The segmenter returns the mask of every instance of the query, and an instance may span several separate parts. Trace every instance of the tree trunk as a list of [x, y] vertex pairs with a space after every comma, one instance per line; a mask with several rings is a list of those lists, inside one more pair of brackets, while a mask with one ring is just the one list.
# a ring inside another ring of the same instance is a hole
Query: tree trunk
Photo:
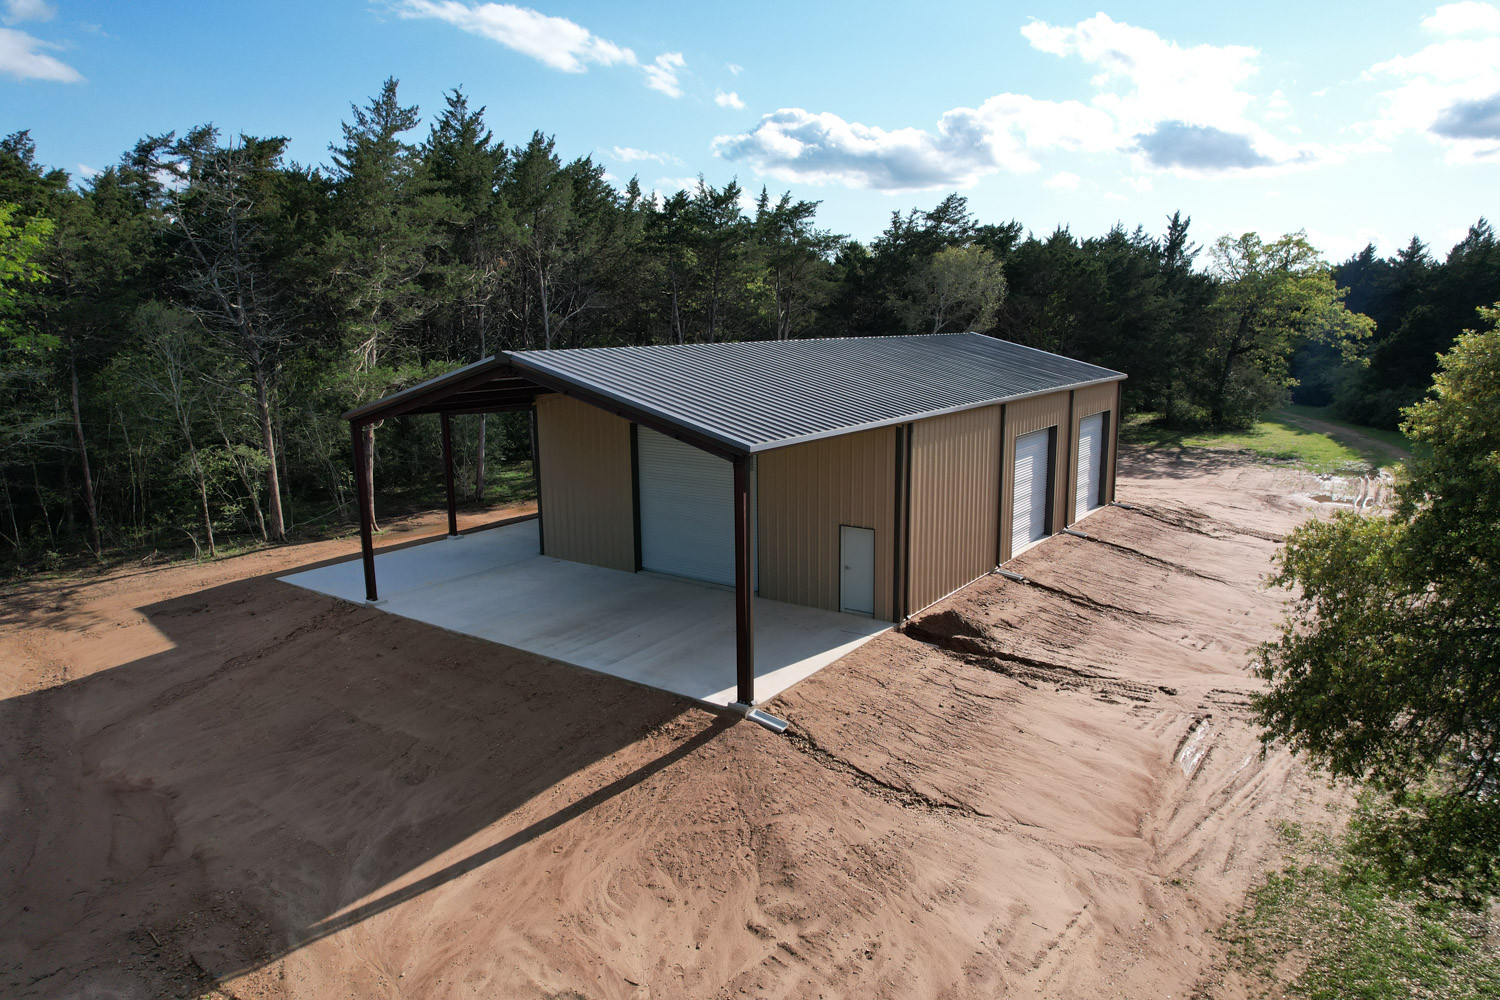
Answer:
[[[129, 474], [130, 494], [129, 502], [130, 516], [134, 522], [139, 490], [136, 466], [133, 449], [126, 419], [123, 409], [117, 407], [117, 415], [120, 421], [123, 439], [126, 451], [127, 469]], [[132, 528], [139, 529], [139, 521], [131, 524]]]
[[37, 466], [34, 460], [30, 463], [33, 474], [33, 485], [37, 504], [43, 515], [44, 523], [47, 529], [51, 549], [55, 550], [57, 546], [56, 535], [46, 504], [45, 497]]
[[[282, 441], [286, 439], [283, 417], [278, 398], [274, 411], [274, 417], [277, 441]], [[288, 527], [294, 527], [296, 522], [291, 491], [289, 489], [285, 504], [285, 519]], [[286, 453], [278, 450], [278, 457], [281, 463], [280, 478], [290, 479], [289, 467]]]
[[364, 493], [365, 511], [372, 532], [380, 530], [375, 518], [374, 501], [373, 476], [375, 460], [375, 427], [373, 423], [365, 423], [361, 429], [364, 440], [362, 469], [356, 469], [356, 475], [362, 476], [366, 484]]
[[68, 341], [68, 356], [71, 396], [71, 408], [76, 439], [78, 444], [86, 509], [89, 519], [94, 551], [96, 558], [102, 557], [102, 545], [91, 473], [81, 417], [78, 380], [73, 342], [70, 334]]
[[[486, 440], [487, 414], [480, 413], [478, 423], [478, 438], [475, 456], [474, 498], [482, 500], [485, 484]], [[481, 360], [487, 356], [486, 315], [481, 305], [479, 332], [479, 351]]]
[[671, 303], [673, 331], [675, 335], [676, 343], [680, 345], [684, 343], [684, 339], [680, 316], [678, 288], [675, 266], [675, 258], [669, 258], [669, 281], [671, 289]]
[[539, 264], [537, 270], [539, 282], [539, 293], [544, 331], [544, 348], [548, 350], [552, 349], [552, 337], [550, 323], [550, 307], [545, 272]]
[[3, 487], [13, 536], [13, 545], [18, 563], [22, 562], [24, 558], [22, 535], [16, 516], [15, 506], [9, 486], [8, 477], [0, 472], [0, 487]]
[[221, 418], [216, 417], [222, 441], [227, 455], [246, 492], [255, 520], [254, 525], [264, 543], [270, 541], [262, 508], [258, 499], [256, 485], [247, 472], [245, 465], [234, 456], [234, 449]]
[[262, 446], [267, 458], [267, 480], [270, 521], [268, 532], [271, 541], [285, 542], [285, 528], [281, 501], [276, 447], [265, 375], [261, 362], [257, 357], [252, 367], [258, 414], [262, 432]]
[[1225, 419], [1225, 396], [1229, 379], [1236, 359], [1244, 350], [1243, 346], [1248, 324], [1248, 314], [1244, 314], [1240, 319], [1236, 336], [1227, 347], [1225, 360], [1216, 382], [1215, 392], [1210, 409], [1210, 422], [1215, 428], [1223, 427]]
[[206, 482], [206, 477], [199, 461], [195, 446], [189, 440], [190, 457], [199, 489], [201, 513], [209, 552], [211, 558], [216, 558], [216, 548], [213, 534]]
[[486, 430], [487, 414], [481, 413], [479, 417], [478, 428], [478, 440], [475, 457], [475, 471], [474, 494], [475, 498], [482, 500], [485, 486]]

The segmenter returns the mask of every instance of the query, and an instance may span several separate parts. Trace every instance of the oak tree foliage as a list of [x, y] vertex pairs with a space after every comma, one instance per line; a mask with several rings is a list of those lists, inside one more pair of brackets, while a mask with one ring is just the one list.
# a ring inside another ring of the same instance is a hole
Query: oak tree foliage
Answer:
[[1442, 357], [1429, 397], [1406, 410], [1405, 430], [1417, 448], [1396, 485], [1396, 506], [1388, 518], [1342, 512], [1329, 521], [1312, 521], [1293, 532], [1280, 556], [1274, 584], [1295, 589], [1291, 615], [1280, 639], [1261, 648], [1257, 672], [1271, 684], [1256, 706], [1268, 737], [1307, 753], [1337, 776], [1362, 782], [1368, 794], [1357, 828], [1370, 853], [1407, 881], [1446, 885], [1479, 897], [1500, 883], [1500, 308], [1479, 310], [1487, 329], [1464, 333]]

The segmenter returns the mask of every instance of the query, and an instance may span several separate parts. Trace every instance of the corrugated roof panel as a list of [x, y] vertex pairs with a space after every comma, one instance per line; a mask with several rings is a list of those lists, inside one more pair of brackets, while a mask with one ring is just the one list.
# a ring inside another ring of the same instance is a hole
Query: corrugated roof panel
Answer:
[[757, 452], [791, 443], [1125, 377], [1123, 373], [983, 335], [965, 334], [590, 348], [567, 350], [513, 352], [510, 356], [521, 370], [529, 368], [696, 432], [741, 452]]

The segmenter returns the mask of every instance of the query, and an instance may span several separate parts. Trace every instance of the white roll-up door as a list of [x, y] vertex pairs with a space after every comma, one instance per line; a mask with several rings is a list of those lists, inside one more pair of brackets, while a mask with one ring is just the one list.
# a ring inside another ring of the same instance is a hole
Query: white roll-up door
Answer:
[[[638, 427], [637, 447], [642, 569], [649, 571], [730, 586], [734, 584], [733, 465], [728, 461], [644, 427]], [[752, 466], [751, 490], [752, 572], [754, 576], [755, 479]]]
[[1018, 436], [1015, 441], [1011, 553], [1018, 553], [1021, 548], [1046, 536], [1051, 429], [1044, 429]]
[[1104, 458], [1104, 414], [1100, 412], [1086, 417], [1080, 422], [1077, 452], [1078, 458], [1074, 520], [1080, 518], [1101, 504]]

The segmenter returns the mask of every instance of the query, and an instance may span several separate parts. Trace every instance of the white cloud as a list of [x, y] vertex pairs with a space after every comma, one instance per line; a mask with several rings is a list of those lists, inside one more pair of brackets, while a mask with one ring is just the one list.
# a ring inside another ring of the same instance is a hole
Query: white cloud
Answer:
[[1366, 126], [1377, 139], [1389, 139], [1408, 132], [1422, 132], [1445, 149], [1449, 163], [1500, 158], [1500, 10], [1491, 4], [1468, 1], [1443, 6], [1421, 23], [1424, 29], [1443, 37], [1408, 55], [1399, 55], [1376, 64], [1366, 74], [1367, 79], [1390, 82], [1394, 85], [1379, 94], [1380, 115]]
[[912, 128], [890, 130], [845, 120], [831, 113], [815, 114], [799, 108], [785, 108], [764, 116], [749, 132], [716, 137], [713, 149], [724, 158], [749, 161], [760, 171], [784, 181], [831, 183], [890, 191], [972, 186], [983, 176], [1001, 170], [1019, 174], [1040, 169], [1028, 151], [1058, 149], [1089, 152], [1112, 148], [1117, 140], [1109, 116], [1076, 101], [1050, 102], [1014, 94], [1001, 94], [974, 108], [957, 108], [942, 114], [934, 131]]
[[726, 69], [732, 74], [730, 75], [738, 76], [742, 73], [744, 68], [740, 65], [733, 63], [726, 63]]
[[77, 173], [85, 179], [90, 179], [102, 173], [102, 171], [82, 163], [77, 163]]
[[698, 175], [691, 177], [660, 177], [655, 183], [653, 194], [663, 197], [668, 197], [684, 190], [690, 193], [695, 192], [701, 179]]
[[55, 47], [19, 30], [0, 28], [0, 73], [21, 80], [33, 79], [60, 82], [81, 82], [83, 78], [76, 69], [40, 50]]
[[612, 157], [621, 162], [635, 162], [650, 161], [665, 164], [681, 164], [682, 162], [678, 157], [664, 153], [657, 153], [630, 147], [614, 146], [611, 150]]
[[725, 92], [721, 90], [716, 90], [714, 102], [721, 107], [725, 107], [740, 110], [744, 109], [746, 104], [735, 91]]
[[1134, 176], [1123, 178], [1123, 182], [1138, 193], [1150, 193], [1154, 188], [1154, 184], [1151, 178], [1147, 176]]
[[1291, 116], [1291, 105], [1281, 90], [1277, 88], [1266, 101], [1265, 117], [1274, 120], [1281, 120]]
[[1127, 154], [1144, 170], [1159, 169], [1197, 175], [1300, 166], [1332, 154], [1308, 144], [1293, 145], [1275, 136], [1250, 115], [1264, 104], [1267, 117], [1286, 117], [1291, 107], [1278, 92], [1263, 102], [1244, 85], [1256, 72], [1257, 49], [1236, 45], [1183, 47], [1152, 32], [1098, 14], [1069, 27], [1033, 20], [1020, 30], [1034, 48], [1063, 57], [1076, 57], [1092, 67], [1095, 95], [1086, 103], [1075, 100], [1057, 101], [1011, 93], [998, 94], [974, 108], [961, 107], [942, 113], [934, 129], [894, 128], [849, 121], [834, 113], [787, 107], [766, 116], [748, 132], [717, 137], [713, 149], [724, 158], [748, 161], [761, 172], [782, 180], [898, 190], [969, 186], [985, 175], [1000, 171], [1017, 173], [1040, 169], [1036, 156], [1052, 151]]
[[1439, 6], [1433, 14], [1423, 19], [1422, 28], [1432, 33], [1450, 36], [1472, 32], [1500, 34], [1500, 9], [1490, 3], [1473, 0], [1463, 0]]
[[1229, 130], [1242, 124], [1244, 114], [1254, 97], [1239, 85], [1255, 74], [1258, 51], [1252, 47], [1201, 45], [1185, 48], [1149, 30], [1114, 20], [1101, 13], [1067, 28], [1033, 20], [1020, 31], [1036, 49], [1062, 57], [1076, 56], [1097, 70], [1091, 81], [1101, 92], [1092, 103], [1111, 112], [1126, 132], [1141, 132], [1160, 121], [1171, 120]]
[[1064, 191], [1072, 191], [1077, 189], [1081, 180], [1080, 176], [1072, 172], [1062, 171], [1043, 182], [1045, 187], [1055, 190]]
[[549, 16], [532, 9], [504, 3], [467, 3], [460, 0], [399, 0], [395, 7], [396, 14], [405, 19], [434, 19], [446, 22], [466, 32], [487, 38], [564, 72], [580, 73], [586, 71], [588, 64], [611, 65], [619, 63], [634, 65], [637, 61], [632, 51], [594, 35], [582, 26], [564, 18]]
[[680, 98], [683, 92], [679, 84], [678, 72], [685, 67], [685, 60], [681, 53], [666, 53], [657, 57], [654, 62], [643, 67], [648, 88], [656, 90], [673, 98]]
[[[1022, 27], [1022, 35], [1038, 50], [1063, 57], [1076, 56], [1097, 71], [1090, 81], [1098, 91], [1090, 105], [1111, 115], [1120, 134], [1133, 137], [1143, 165], [1193, 174], [1302, 165], [1322, 157], [1323, 151], [1309, 145], [1292, 145], [1276, 137], [1251, 115], [1259, 100], [1246, 84], [1257, 74], [1259, 51], [1249, 46], [1200, 44], [1186, 48], [1149, 30], [1114, 20], [1101, 13], [1068, 27], [1035, 20]], [[1282, 120], [1291, 114], [1290, 104], [1277, 90], [1266, 103], [1265, 118]]]
[[56, 16], [56, 7], [45, 0], [5, 0], [5, 13], [3, 19], [6, 24], [14, 24], [27, 21], [49, 21]]
[[509, 3], [486, 2], [474, 3], [467, 0], [391, 0], [393, 11], [402, 19], [432, 19], [442, 21], [469, 33], [489, 39], [563, 72], [584, 73], [590, 65], [610, 66], [618, 64], [641, 67], [647, 86], [675, 98], [682, 95], [677, 73], [686, 66], [682, 53], [667, 53], [642, 66], [633, 50], [600, 37], [573, 21]]

